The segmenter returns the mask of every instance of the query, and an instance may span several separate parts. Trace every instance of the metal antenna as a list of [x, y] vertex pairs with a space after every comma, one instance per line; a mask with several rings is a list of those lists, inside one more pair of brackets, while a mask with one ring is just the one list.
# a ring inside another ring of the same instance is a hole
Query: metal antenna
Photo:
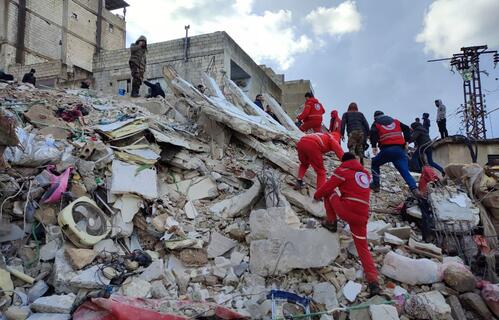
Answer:
[[497, 51], [487, 51], [487, 45], [466, 47], [461, 48], [461, 53], [455, 54], [450, 58], [427, 60], [430, 62], [450, 60], [451, 70], [456, 69], [461, 75], [463, 80], [464, 103], [461, 107], [461, 112], [463, 116], [463, 126], [465, 127], [467, 136], [474, 139], [486, 139], [486, 131], [485, 118], [487, 114], [485, 108], [482, 92], [480, 75], [481, 71], [479, 65], [479, 55], [493, 53], [494, 55], [494, 68], [499, 61], [499, 56]]

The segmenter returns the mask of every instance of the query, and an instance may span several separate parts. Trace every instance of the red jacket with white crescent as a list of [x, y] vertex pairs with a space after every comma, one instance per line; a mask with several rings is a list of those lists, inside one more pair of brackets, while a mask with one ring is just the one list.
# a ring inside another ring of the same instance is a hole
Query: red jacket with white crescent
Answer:
[[[371, 178], [368, 172], [357, 159], [353, 159], [344, 162], [336, 169], [334, 170], [330, 179], [315, 192], [314, 197], [317, 201], [323, 198], [327, 199], [337, 191], [334, 190], [338, 187], [341, 193], [341, 198], [345, 200], [350, 200], [369, 207], [370, 193], [370, 188], [369, 186]], [[366, 212], [368, 214], [367, 209]]]
[[312, 120], [316, 120], [320, 119], [322, 122], [322, 116], [325, 112], [325, 110], [320, 102], [315, 98], [308, 98], [305, 103], [304, 109], [302, 113], [298, 115], [297, 119], [302, 121], [305, 122]]
[[330, 133], [310, 133], [312, 134], [307, 134], [300, 139], [300, 141], [307, 141], [308, 143], [312, 143], [317, 145], [321, 153], [324, 154], [328, 152], [333, 151], [340, 160], [344, 153], [343, 149], [342, 149], [340, 144], [336, 141]]

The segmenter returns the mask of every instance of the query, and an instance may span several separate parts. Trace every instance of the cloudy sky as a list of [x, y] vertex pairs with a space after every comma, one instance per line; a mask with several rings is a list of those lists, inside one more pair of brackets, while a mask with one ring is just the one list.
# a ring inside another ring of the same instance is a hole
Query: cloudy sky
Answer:
[[[370, 122], [375, 110], [380, 109], [408, 124], [424, 112], [429, 112], [433, 121], [436, 109], [432, 101], [440, 97], [447, 106], [449, 132], [453, 134], [462, 131], [459, 116], [455, 114], [463, 100], [461, 76], [457, 73], [453, 74], [446, 63], [427, 63], [427, 59], [448, 57], [464, 46], [487, 44], [491, 49], [499, 49], [499, 0], [312, 0], [308, 1], [292, 0], [127, 0], [130, 6], [127, 11], [128, 43], [144, 33], [151, 43], [184, 37], [184, 25], [191, 24], [190, 35], [221, 31], [226, 31], [255, 61], [269, 65], [276, 71], [285, 73], [286, 79], [310, 79], [313, 83], [316, 95], [328, 110], [337, 109], [343, 113], [350, 102], [356, 101]], [[481, 75], [488, 111], [499, 107], [499, 68], [493, 69], [492, 56], [482, 56], [481, 67], [489, 72], [489, 76]], [[499, 137], [499, 110], [487, 120], [488, 136]], [[438, 135], [436, 124], [432, 123], [432, 136]]]

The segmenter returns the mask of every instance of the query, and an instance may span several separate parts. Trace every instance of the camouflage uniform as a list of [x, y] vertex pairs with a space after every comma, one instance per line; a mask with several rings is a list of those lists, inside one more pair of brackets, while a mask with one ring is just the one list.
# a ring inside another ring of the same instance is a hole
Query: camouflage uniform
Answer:
[[[146, 60], [147, 44], [147, 40], [145, 36], [140, 36], [135, 43], [131, 45], [130, 51], [131, 53], [129, 63], [132, 79], [132, 96], [138, 96], [139, 94], [140, 87], [144, 78], [144, 74], [146, 69]], [[146, 41], [146, 47], [142, 48], [139, 44], [140, 41]]]
[[363, 131], [359, 130], [354, 130], [348, 134], [348, 141], [347, 145], [349, 150], [349, 152], [353, 153], [358, 157], [360, 162], [363, 163], [365, 138]]

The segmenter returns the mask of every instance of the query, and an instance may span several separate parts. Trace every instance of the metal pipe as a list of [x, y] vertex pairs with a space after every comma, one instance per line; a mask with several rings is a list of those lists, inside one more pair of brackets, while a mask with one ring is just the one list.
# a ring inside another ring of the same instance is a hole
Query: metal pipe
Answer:
[[186, 32], [185, 34], [184, 45], [184, 62], [187, 62], [188, 60], [188, 42], [189, 40], [188, 35], [188, 31], [190, 27], [190, 25], [187, 25], [184, 27]]

